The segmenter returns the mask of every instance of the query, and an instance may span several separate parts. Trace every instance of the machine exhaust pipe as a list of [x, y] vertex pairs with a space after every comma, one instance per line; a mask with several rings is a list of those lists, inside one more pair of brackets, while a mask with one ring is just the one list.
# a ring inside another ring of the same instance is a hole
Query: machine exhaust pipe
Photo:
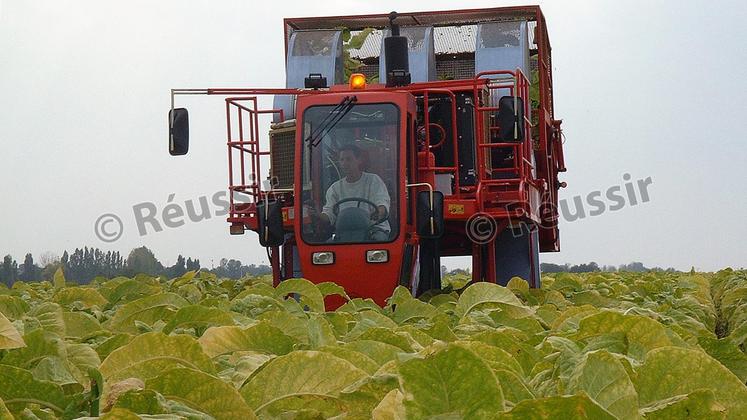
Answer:
[[386, 86], [391, 87], [404, 86], [411, 83], [411, 76], [409, 70], [408, 41], [406, 37], [400, 35], [399, 25], [394, 22], [397, 17], [397, 13], [393, 11], [389, 16], [390, 29], [391, 35], [384, 39], [384, 53], [386, 68]]

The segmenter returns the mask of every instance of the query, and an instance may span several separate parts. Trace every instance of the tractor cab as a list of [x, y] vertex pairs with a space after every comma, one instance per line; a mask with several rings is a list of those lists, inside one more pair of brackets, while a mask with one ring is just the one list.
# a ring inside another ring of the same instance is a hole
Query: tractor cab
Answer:
[[[402, 262], [402, 251], [408, 230], [407, 163], [409, 137], [416, 105], [413, 95], [406, 92], [381, 92], [351, 91], [339, 94], [311, 95], [298, 98], [298, 127], [296, 140], [297, 150], [294, 213], [301, 217], [294, 226], [300, 271], [307, 277], [332, 281], [343, 286], [351, 296], [386, 298], [397, 284]], [[379, 273], [379, 282], [362, 281], [373, 272]]]

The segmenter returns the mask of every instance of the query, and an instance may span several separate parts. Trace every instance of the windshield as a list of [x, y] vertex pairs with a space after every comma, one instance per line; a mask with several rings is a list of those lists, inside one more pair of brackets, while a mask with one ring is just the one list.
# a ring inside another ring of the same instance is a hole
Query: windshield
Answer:
[[[314, 244], [327, 243], [376, 243], [389, 242], [396, 237], [399, 224], [398, 203], [398, 172], [399, 110], [393, 103], [377, 104], [352, 104], [342, 113], [337, 112], [340, 108], [334, 105], [308, 107], [303, 114], [303, 161], [302, 182], [303, 222], [302, 237], [305, 242]], [[342, 116], [329, 124], [330, 111]], [[317, 135], [319, 128], [326, 126], [321, 135]]]

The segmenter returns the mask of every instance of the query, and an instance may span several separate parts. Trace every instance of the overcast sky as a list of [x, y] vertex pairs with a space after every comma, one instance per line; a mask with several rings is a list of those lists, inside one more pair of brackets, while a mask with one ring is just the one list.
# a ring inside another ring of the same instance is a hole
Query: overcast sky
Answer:
[[[135, 225], [133, 205], [150, 201], [161, 211], [172, 193], [175, 204], [210, 196], [227, 186], [224, 104], [218, 97], [179, 98], [178, 104], [190, 108], [191, 150], [187, 157], [171, 158], [167, 152], [167, 117], [170, 87], [280, 87], [284, 86], [283, 17], [290, 17], [487, 7], [522, 4], [514, 1], [414, 1], [323, 1], [273, 2], [237, 1], [126, 1], [0, 0], [0, 251], [22, 261], [24, 253], [56, 252], [85, 245], [127, 252], [135, 246], [148, 245], [164, 263], [173, 264], [178, 253], [200, 258], [205, 267], [225, 256], [249, 263], [267, 262], [254, 233], [231, 237], [223, 216], [141, 236]], [[652, 265], [709, 270], [747, 265], [747, 139], [743, 122], [747, 105], [747, 8], [742, 1], [542, 1], [553, 50], [556, 117], [563, 118], [568, 187], [560, 193], [567, 200], [623, 185], [625, 173], [634, 181], [650, 177], [649, 201], [598, 215], [560, 223], [562, 253], [541, 254], [544, 262], [619, 264], [636, 260]], [[94, 222], [104, 213], [118, 214], [124, 225], [122, 237], [112, 244], [101, 241], [94, 233]], [[462, 259], [448, 265], [466, 264]]]

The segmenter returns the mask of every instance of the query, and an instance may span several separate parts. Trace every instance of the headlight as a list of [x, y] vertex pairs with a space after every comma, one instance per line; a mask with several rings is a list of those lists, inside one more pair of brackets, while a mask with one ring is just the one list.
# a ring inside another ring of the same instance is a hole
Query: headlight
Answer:
[[334, 253], [329, 251], [322, 252], [314, 252], [312, 255], [312, 263], [315, 265], [329, 265], [334, 263], [335, 257]]
[[384, 263], [388, 262], [388, 250], [368, 250], [366, 253], [366, 261], [370, 263]]

